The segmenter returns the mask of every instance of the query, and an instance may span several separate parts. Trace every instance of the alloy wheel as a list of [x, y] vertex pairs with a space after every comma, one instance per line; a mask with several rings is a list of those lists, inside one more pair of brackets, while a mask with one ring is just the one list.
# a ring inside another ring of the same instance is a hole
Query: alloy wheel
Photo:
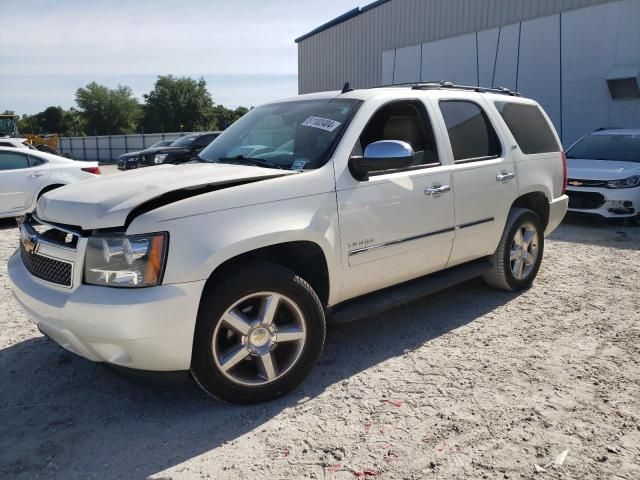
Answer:
[[536, 227], [531, 223], [527, 222], [520, 226], [516, 232], [513, 239], [510, 252], [510, 259], [511, 271], [514, 277], [518, 280], [523, 280], [527, 278], [534, 269], [538, 258], [539, 251], [538, 247], [539, 243], [539, 236]]
[[224, 376], [236, 384], [247, 386], [259, 386], [274, 382], [289, 372], [299, 359], [306, 341], [306, 329], [305, 320], [301, 310], [293, 300], [282, 294], [274, 292], [256, 292], [241, 298], [228, 308], [217, 323], [212, 336], [212, 352], [215, 365]]

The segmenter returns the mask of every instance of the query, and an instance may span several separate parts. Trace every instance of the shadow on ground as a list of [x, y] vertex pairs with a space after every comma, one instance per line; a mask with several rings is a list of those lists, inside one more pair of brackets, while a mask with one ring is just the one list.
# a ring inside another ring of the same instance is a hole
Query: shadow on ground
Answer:
[[9, 218], [7, 219], [0, 219], [0, 230], [7, 230], [12, 229], [18, 227], [14, 218]]
[[296, 392], [271, 403], [247, 407], [234, 406], [209, 399], [192, 384], [168, 388], [141, 387], [121, 379], [105, 368], [64, 351], [43, 337], [29, 339], [0, 350], [0, 477], [7, 478], [143, 478], [202, 454], [257, 428], [286, 408], [306, 397], [316, 397], [331, 385], [391, 358], [417, 348], [439, 336], [471, 322], [484, 314], [513, 299], [515, 295], [489, 289], [478, 279], [376, 317], [330, 329], [325, 350], [313, 374]]

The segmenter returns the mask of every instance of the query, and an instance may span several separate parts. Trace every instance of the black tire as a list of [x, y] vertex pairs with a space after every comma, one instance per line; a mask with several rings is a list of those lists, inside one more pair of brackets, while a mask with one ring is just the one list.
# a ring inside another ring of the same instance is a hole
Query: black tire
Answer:
[[636, 214], [635, 216], [627, 218], [625, 223], [629, 226], [634, 227], [640, 227], [640, 214]]
[[[326, 329], [324, 310], [316, 294], [309, 284], [293, 272], [277, 264], [261, 263], [242, 266], [224, 274], [225, 279], [210, 285], [205, 289], [199, 310], [194, 337], [191, 373], [197, 384], [207, 393], [216, 398], [237, 404], [251, 404], [273, 400], [291, 391], [303, 382], [316, 363], [323, 349]], [[236, 383], [225, 376], [214, 360], [213, 337], [217, 325], [222, 322], [222, 315], [235, 303], [249, 295], [264, 291], [277, 293], [285, 296], [297, 306], [302, 314], [306, 331], [306, 338], [297, 359], [285, 374], [269, 383], [249, 386]]]
[[[499, 245], [492, 258], [492, 269], [483, 275], [485, 282], [496, 288], [509, 291], [518, 291], [530, 288], [539, 270], [543, 256], [544, 248], [544, 230], [537, 214], [529, 209], [519, 208], [511, 208]], [[516, 233], [526, 224], [530, 224], [535, 227], [538, 239], [537, 248], [537, 256], [532, 268], [524, 278], [516, 278], [512, 270], [512, 265], [510, 255]]]

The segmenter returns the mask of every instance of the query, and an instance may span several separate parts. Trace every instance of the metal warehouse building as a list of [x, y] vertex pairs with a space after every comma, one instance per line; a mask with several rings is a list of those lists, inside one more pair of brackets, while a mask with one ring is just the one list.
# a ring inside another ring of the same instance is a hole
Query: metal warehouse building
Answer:
[[463, 84], [514, 89], [539, 101], [551, 116], [566, 146], [588, 131], [605, 126], [640, 127], [640, 0], [382, 0], [361, 8], [356, 8], [298, 38], [299, 93], [339, 89], [347, 80], [356, 88], [439, 80], [447, 80]]

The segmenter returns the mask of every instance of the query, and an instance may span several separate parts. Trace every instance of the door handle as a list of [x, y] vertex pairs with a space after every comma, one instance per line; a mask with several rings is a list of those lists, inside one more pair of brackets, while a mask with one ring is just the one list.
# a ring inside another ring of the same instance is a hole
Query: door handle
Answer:
[[505, 182], [513, 179], [517, 176], [516, 175], [515, 173], [508, 172], [510, 173], [505, 173], [499, 174], [496, 176], [496, 180], [500, 182]]
[[38, 172], [37, 173], [33, 173], [29, 175], [29, 178], [35, 178], [40, 177], [44, 175], [44, 173]]
[[452, 188], [448, 185], [444, 185], [440, 186], [436, 186], [430, 187], [425, 190], [425, 195], [430, 196], [436, 196], [450, 191]]

